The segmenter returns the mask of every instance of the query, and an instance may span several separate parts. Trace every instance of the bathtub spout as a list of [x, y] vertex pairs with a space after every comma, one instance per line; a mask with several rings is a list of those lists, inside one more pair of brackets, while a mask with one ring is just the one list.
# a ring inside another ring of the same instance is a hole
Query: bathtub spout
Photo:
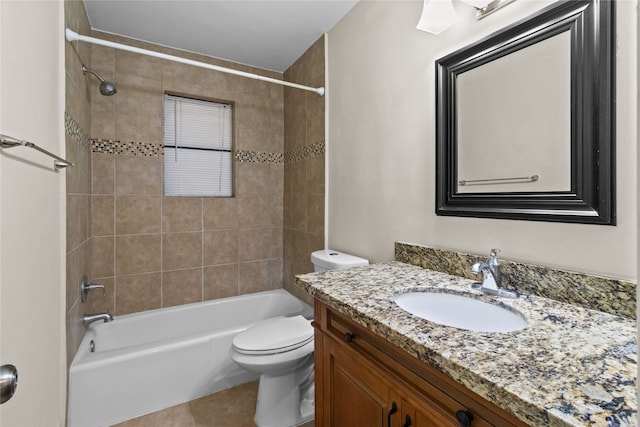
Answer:
[[82, 320], [83, 320], [83, 324], [87, 329], [90, 325], [90, 324], [96, 321], [103, 320], [105, 323], [113, 321], [113, 317], [110, 313], [106, 312], [108, 313], [85, 314], [84, 313]]

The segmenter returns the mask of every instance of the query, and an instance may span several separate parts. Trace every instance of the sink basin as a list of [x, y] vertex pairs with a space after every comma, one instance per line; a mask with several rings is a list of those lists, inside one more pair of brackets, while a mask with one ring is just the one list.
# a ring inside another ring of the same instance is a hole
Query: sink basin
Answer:
[[433, 292], [408, 292], [395, 297], [394, 302], [407, 312], [432, 322], [461, 329], [482, 332], [509, 332], [521, 330], [527, 326], [527, 322], [519, 315], [507, 309], [472, 298], [456, 294]]

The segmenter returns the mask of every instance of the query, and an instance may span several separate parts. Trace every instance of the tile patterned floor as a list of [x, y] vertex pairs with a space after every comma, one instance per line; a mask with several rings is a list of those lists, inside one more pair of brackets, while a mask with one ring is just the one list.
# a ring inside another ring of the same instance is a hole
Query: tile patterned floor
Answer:
[[[112, 427], [255, 427], [253, 420], [257, 395], [258, 383], [253, 382], [229, 389], [195, 400], [117, 424]], [[314, 427], [313, 420], [299, 427]]]

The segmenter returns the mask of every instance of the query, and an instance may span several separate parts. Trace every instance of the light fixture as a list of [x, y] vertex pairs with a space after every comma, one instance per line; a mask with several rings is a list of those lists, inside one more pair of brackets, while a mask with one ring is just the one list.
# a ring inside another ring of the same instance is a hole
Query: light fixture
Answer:
[[[419, 21], [416, 28], [433, 34], [439, 34], [451, 26], [457, 19], [457, 14], [453, 5], [453, 0], [424, 0], [423, 10]], [[479, 20], [484, 18], [515, 0], [460, 0], [476, 9], [476, 18]]]
[[453, 5], [452, 0], [424, 0], [424, 2], [422, 14], [416, 28], [433, 34], [439, 34], [453, 24], [457, 19], [457, 15]]

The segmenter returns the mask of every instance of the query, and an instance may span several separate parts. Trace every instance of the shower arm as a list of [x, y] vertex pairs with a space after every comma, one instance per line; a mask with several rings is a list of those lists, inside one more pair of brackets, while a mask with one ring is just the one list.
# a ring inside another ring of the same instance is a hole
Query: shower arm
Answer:
[[101, 83], [105, 83], [105, 80], [98, 74], [94, 71], [90, 69], [88, 69], [83, 63], [82, 68], [83, 74], [86, 74], [87, 72], [92, 74], [97, 78], [99, 79]]
[[244, 77], [277, 84], [304, 90], [314, 92], [321, 96], [325, 93], [324, 87], [316, 88], [254, 74], [214, 65], [179, 57], [113, 42], [108, 41], [92, 37], [81, 35], [66, 27], [65, 35], [68, 42], [81, 41], [136, 53], [203, 68]]

